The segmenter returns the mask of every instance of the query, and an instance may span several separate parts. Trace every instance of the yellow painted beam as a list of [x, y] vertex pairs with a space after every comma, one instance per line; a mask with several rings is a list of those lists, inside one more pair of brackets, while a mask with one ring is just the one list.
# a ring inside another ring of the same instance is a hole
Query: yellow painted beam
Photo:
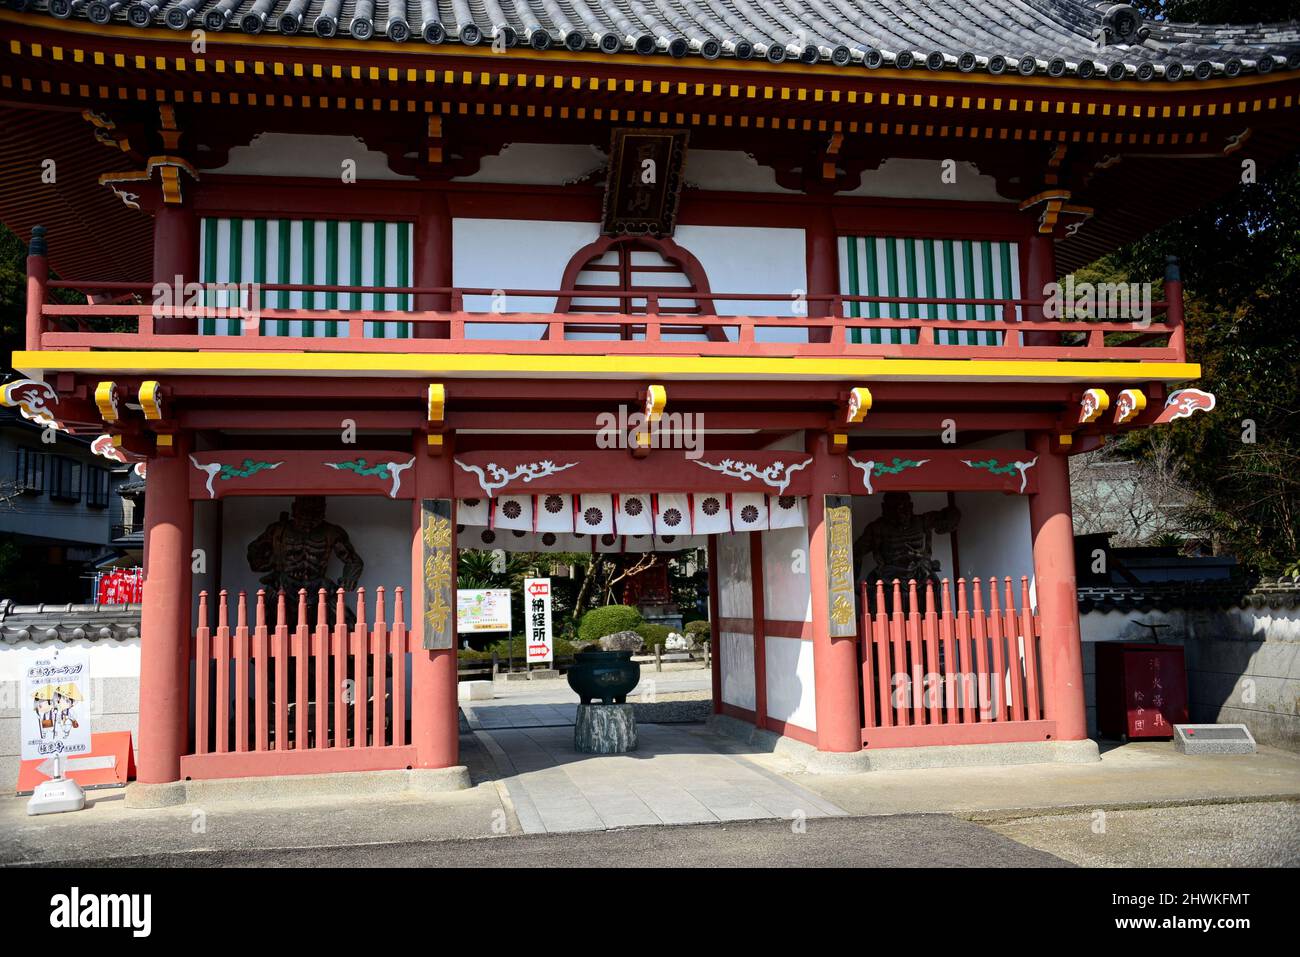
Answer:
[[1160, 381], [1179, 382], [1200, 378], [1200, 366], [1196, 363], [953, 359], [867, 359], [599, 355], [589, 356], [319, 352], [315, 353], [161, 351], [68, 351], [22, 351], [12, 354], [12, 367], [28, 375], [62, 372], [175, 375], [369, 376], [373, 375], [489, 377], [600, 377], [625, 380], [651, 376], [669, 379], [732, 378], [755, 379], [838, 379], [988, 381]]

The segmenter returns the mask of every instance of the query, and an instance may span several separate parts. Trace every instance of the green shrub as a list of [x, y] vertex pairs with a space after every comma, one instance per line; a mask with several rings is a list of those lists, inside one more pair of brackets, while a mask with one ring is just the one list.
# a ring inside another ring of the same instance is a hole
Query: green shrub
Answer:
[[642, 617], [634, 608], [624, 605], [610, 605], [591, 610], [584, 615], [580, 623], [578, 636], [581, 642], [594, 642], [605, 636], [622, 631], [635, 630], [643, 621]]
[[685, 627], [685, 635], [694, 637], [696, 641], [708, 641], [711, 636], [711, 626], [709, 620], [697, 620], [688, 623]]
[[652, 652], [654, 647], [665, 645], [668, 637], [673, 631], [667, 626], [650, 623], [644, 623], [633, 629], [645, 640], [644, 652]]
[[[495, 653], [499, 661], [503, 663], [507, 662], [512, 653], [516, 664], [522, 663], [525, 656], [525, 639], [521, 636], [515, 636], [508, 641], [504, 639], [497, 641], [484, 650], [480, 651], [472, 649], [458, 649], [457, 654], [458, 660], [467, 661], [490, 661]], [[556, 659], [571, 657], [579, 648], [572, 642], [558, 637], [553, 640], [553, 654]]]

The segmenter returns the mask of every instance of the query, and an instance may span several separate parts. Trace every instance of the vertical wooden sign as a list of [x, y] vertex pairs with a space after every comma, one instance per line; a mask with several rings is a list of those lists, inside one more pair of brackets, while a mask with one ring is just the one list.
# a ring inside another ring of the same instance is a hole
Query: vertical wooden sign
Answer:
[[424, 607], [422, 647], [433, 651], [455, 648], [455, 626], [453, 593], [454, 543], [452, 516], [452, 501], [448, 499], [424, 499], [422, 503], [421, 529], [423, 548], [423, 577]]
[[856, 610], [853, 559], [853, 534], [851, 497], [827, 495], [824, 499], [824, 518], [826, 529], [828, 606], [830, 619], [829, 632], [832, 638], [856, 636]]

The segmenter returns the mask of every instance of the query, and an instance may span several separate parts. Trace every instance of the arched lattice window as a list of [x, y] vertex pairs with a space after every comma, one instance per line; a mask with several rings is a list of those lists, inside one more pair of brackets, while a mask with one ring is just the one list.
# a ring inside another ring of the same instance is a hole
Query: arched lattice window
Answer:
[[707, 277], [701, 264], [692, 254], [671, 240], [646, 237], [603, 237], [577, 251], [566, 267], [562, 283], [562, 289], [588, 292], [592, 294], [557, 299], [556, 312], [631, 314], [646, 314], [650, 295], [657, 296], [657, 313], [665, 315], [710, 315], [714, 307], [706, 294], [710, 291]]

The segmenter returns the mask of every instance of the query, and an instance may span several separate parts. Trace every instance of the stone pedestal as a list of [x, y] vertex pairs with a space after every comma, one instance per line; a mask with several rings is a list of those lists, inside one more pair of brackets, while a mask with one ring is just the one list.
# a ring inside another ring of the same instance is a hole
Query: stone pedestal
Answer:
[[637, 749], [637, 730], [632, 704], [580, 704], [577, 709], [574, 730], [574, 749], [582, 753], [605, 754], [625, 753]]

